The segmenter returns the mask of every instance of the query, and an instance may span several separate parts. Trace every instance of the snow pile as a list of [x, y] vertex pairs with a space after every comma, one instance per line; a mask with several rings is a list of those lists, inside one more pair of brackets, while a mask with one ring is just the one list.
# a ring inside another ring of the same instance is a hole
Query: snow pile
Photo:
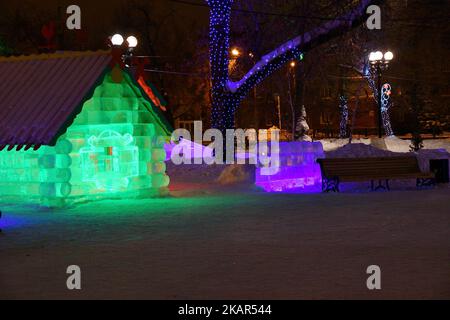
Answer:
[[450, 139], [435, 139], [433, 140], [425, 140], [424, 143], [424, 148], [427, 149], [444, 149], [448, 152], [450, 152]]
[[233, 185], [238, 184], [247, 185], [251, 185], [255, 184], [256, 167], [251, 165], [229, 165], [224, 168], [219, 177], [216, 181], [222, 185]]
[[[395, 136], [391, 136], [385, 138], [381, 140], [377, 138], [355, 139], [351, 142], [354, 144], [360, 144], [371, 145], [377, 148], [387, 150], [398, 153], [406, 153], [410, 152], [411, 142], [410, 140], [404, 140], [399, 138]], [[431, 150], [444, 149], [450, 152], [450, 139], [434, 139], [432, 140], [424, 140], [424, 149]], [[325, 139], [320, 141], [324, 148], [325, 152], [333, 151], [341, 148], [349, 144], [349, 139]]]
[[166, 161], [171, 161], [172, 154], [177, 155], [184, 160], [185, 164], [190, 162], [193, 163], [198, 159], [213, 158], [213, 149], [209, 147], [206, 147], [198, 143], [191, 141], [187, 139], [182, 139], [176, 143], [173, 142], [165, 144], [166, 157]]
[[[320, 141], [322, 144], [325, 152], [333, 151], [338, 149], [344, 146], [349, 144], [349, 139], [325, 139]], [[352, 142], [356, 144], [361, 143], [366, 145], [370, 145], [371, 143], [371, 139], [354, 139]]]
[[208, 165], [204, 164], [200, 165], [176, 165], [169, 161], [165, 164], [167, 164], [167, 172], [171, 178], [171, 183], [213, 183], [220, 175], [223, 169], [223, 167], [216, 165]]
[[[422, 149], [418, 153], [408, 152], [395, 152], [379, 149], [371, 145], [359, 144], [348, 144], [343, 147], [333, 151], [326, 152], [326, 158], [359, 158], [382, 157], [393, 157], [406, 156], [417, 157], [421, 171], [424, 172], [430, 172], [430, 160], [449, 160], [449, 166], [450, 164], [450, 154], [447, 150], [443, 149], [432, 150]], [[401, 145], [400, 144], [396, 146], [398, 150]]]
[[171, 181], [173, 184], [184, 183], [205, 184], [205, 188], [215, 184], [223, 185], [238, 184], [255, 184], [255, 174], [256, 170], [254, 165], [209, 165], [205, 164], [199, 165], [175, 165], [171, 162], [167, 162], [167, 171], [171, 177]]
[[388, 150], [395, 152], [399, 152], [404, 153], [410, 152], [411, 145], [411, 141], [407, 140], [403, 140], [395, 136], [391, 136], [384, 139]]
[[386, 150], [379, 149], [373, 146], [360, 143], [356, 144], [348, 144], [336, 150], [327, 152], [326, 153], [327, 158], [359, 158], [382, 157], [390, 157], [403, 156], [401, 155], [408, 156], [408, 155], [413, 156], [415, 155], [412, 153], [398, 153]]
[[423, 149], [423, 150], [418, 151], [417, 156], [419, 160], [419, 164], [422, 171], [426, 172], [430, 172], [430, 160], [448, 160], [450, 165], [450, 153], [446, 150], [444, 149], [430, 150]]

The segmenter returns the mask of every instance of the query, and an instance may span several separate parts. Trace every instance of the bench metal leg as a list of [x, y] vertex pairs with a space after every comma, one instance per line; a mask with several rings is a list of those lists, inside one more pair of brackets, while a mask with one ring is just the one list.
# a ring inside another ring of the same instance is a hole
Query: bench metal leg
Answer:
[[417, 180], [417, 188], [433, 187], [436, 186], [436, 179], [434, 178], [420, 178], [418, 179]]
[[387, 179], [385, 180], [378, 180], [378, 184], [376, 187], [373, 179], [371, 182], [371, 190], [374, 191], [384, 190], [388, 191], [392, 190], [390, 188], [389, 180]]
[[322, 185], [322, 190], [324, 193], [335, 192], [340, 192], [339, 185], [340, 183], [339, 178], [335, 177], [337, 178], [323, 178]]

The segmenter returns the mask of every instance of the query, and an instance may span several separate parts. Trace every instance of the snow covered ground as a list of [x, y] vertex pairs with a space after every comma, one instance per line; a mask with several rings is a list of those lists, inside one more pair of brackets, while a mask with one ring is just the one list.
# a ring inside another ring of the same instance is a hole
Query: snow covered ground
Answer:
[[[401, 184], [393, 186], [394, 192], [367, 192], [367, 185], [358, 185], [354, 191], [340, 194], [267, 194], [245, 183], [230, 185], [215, 182], [221, 171], [217, 168], [202, 168], [189, 171], [168, 167], [172, 172], [171, 197], [157, 199], [90, 202], [64, 209], [50, 211], [35, 207], [15, 205], [0, 205], [3, 215], [0, 226], [0, 299], [47, 298], [77, 299], [86, 298], [165, 299], [340, 299], [427, 298], [450, 299], [450, 188], [446, 185], [430, 190], [419, 191]], [[66, 267], [77, 264], [82, 269], [82, 291], [74, 292], [66, 290]], [[366, 268], [371, 265], [380, 265], [382, 272], [382, 290], [377, 292], [368, 291]], [[362, 154], [375, 151], [369, 146], [356, 145], [347, 150], [328, 149], [328, 154]]]
[[[394, 136], [383, 139], [385, 144], [385, 150], [402, 153], [410, 152], [411, 141], [406, 139], [401, 139]], [[444, 139], [432, 139], [424, 140], [424, 148], [428, 150], [444, 149], [450, 153], [450, 139], [446, 138]], [[321, 141], [326, 152], [334, 151], [344, 146], [349, 144], [349, 139], [325, 139]], [[363, 144], [367, 145], [376, 144], [378, 138], [369, 138], [365, 139], [355, 139], [351, 142], [354, 144]]]
[[[426, 191], [400, 191], [385, 193], [309, 194], [267, 194], [250, 189], [236, 190], [184, 191], [179, 187], [175, 197], [160, 199], [132, 201], [128, 200], [88, 203], [64, 210], [48, 211], [30, 207], [3, 206], [4, 216], [0, 223], [5, 231], [0, 236], [0, 299], [31, 298], [45, 299], [50, 298], [76, 299], [81, 298], [216, 299], [249, 299], [352, 298], [361, 299], [402, 298], [450, 298], [450, 207], [449, 188]], [[82, 292], [71, 292], [66, 289], [66, 267], [76, 264], [82, 268]], [[382, 268], [382, 292], [369, 292], [366, 287], [366, 267], [376, 264]]]

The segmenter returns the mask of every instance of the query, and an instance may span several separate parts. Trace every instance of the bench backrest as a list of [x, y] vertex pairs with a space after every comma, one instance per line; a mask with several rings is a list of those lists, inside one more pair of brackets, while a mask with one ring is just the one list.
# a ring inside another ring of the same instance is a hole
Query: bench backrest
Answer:
[[329, 178], [339, 176], [362, 176], [369, 175], [398, 174], [396, 175], [419, 173], [420, 170], [417, 158], [414, 156], [404, 156], [402, 157], [365, 158], [339, 158], [319, 159], [318, 161], [321, 167], [322, 175]]

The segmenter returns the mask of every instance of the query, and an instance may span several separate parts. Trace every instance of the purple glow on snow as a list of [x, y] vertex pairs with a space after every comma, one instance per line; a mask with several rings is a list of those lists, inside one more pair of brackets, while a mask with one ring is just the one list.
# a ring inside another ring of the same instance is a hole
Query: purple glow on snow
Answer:
[[1, 219], [0, 220], [0, 228], [4, 231], [22, 228], [29, 225], [35, 224], [35, 221], [33, 221], [33, 218], [26, 216], [17, 216], [3, 213], [3, 215]]
[[176, 144], [172, 142], [169, 144], [165, 144], [164, 148], [166, 152], [166, 161], [170, 161], [171, 159], [172, 152], [177, 152], [183, 150], [190, 150], [189, 154], [184, 153], [183, 156], [186, 160], [190, 160], [195, 159], [197, 154], [201, 158], [213, 158], [213, 149], [210, 148], [186, 139], [182, 139], [181, 141]]
[[280, 143], [280, 163], [274, 167], [270, 168], [257, 168], [256, 177], [256, 184], [268, 192], [277, 192], [298, 191], [307, 193], [310, 192], [320, 192], [322, 180], [320, 167], [315, 160], [325, 157], [322, 144], [309, 142], [288, 142], [286, 143]]

